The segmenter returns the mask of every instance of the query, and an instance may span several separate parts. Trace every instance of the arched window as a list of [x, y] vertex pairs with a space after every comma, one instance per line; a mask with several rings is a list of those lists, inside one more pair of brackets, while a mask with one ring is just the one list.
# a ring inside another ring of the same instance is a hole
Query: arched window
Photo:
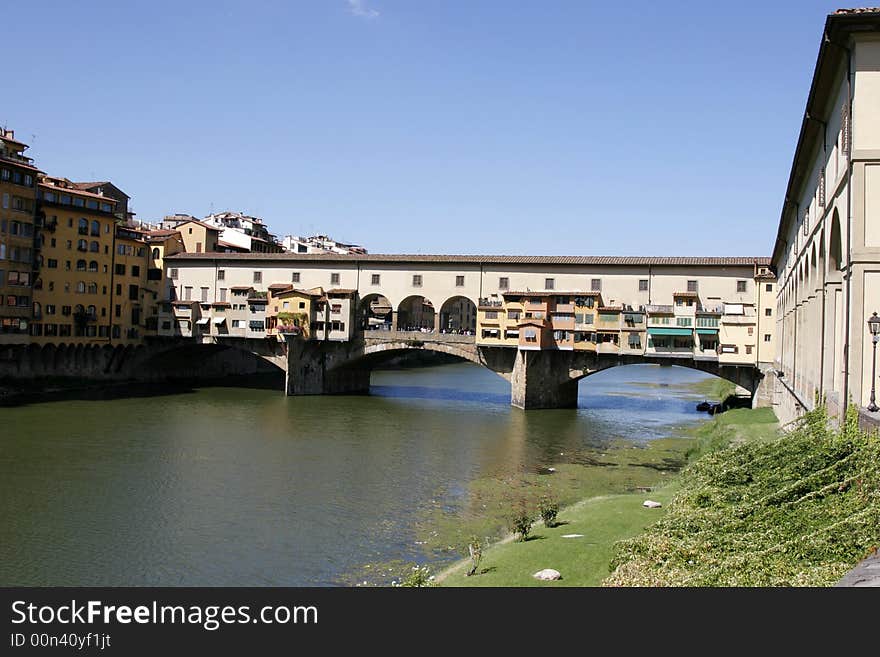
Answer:
[[98, 262], [93, 260], [89, 262], [88, 269], [91, 272], [98, 272]]
[[78, 222], [78, 234], [84, 235], [88, 234], [88, 221], [84, 218], [80, 218]]
[[80, 304], [77, 304], [74, 309], [74, 314], [78, 314], [80, 315], [84, 313], [84, 306]]
[[86, 265], [86, 261], [83, 259], [79, 259], [81, 260], [77, 260], [76, 266], [76, 270], [79, 271], [85, 271], [87, 267]]
[[85, 293], [86, 289], [86, 283], [82, 281], [78, 281], [76, 285], [76, 293], [81, 293], [79, 294]]
[[97, 294], [98, 292], [98, 287], [97, 283], [92, 282], [88, 284], [88, 293], [91, 294]]
[[94, 252], [96, 253], [100, 252], [100, 246], [98, 242], [93, 240], [90, 244], [90, 252]]
[[94, 305], [89, 305], [88, 307], [87, 314], [92, 318], [96, 317], [96, 306]]
[[88, 249], [88, 242], [84, 239], [79, 239], [77, 243], [77, 249], [81, 251], [87, 251]]
[[34, 302], [33, 305], [33, 314], [35, 318], [39, 318], [41, 314], [41, 304], [38, 302]]
[[160, 252], [158, 248], [157, 247], [152, 249], [152, 258], [155, 259], [159, 259], [160, 257]]
[[100, 234], [100, 224], [97, 220], [93, 220], [91, 223], [91, 235], [94, 236], [99, 236]]

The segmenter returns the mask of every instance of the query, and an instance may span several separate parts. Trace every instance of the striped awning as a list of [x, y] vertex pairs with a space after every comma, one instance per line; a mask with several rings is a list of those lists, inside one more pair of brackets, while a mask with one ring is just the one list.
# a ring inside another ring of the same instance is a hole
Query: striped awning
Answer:
[[684, 328], [648, 328], [649, 335], [666, 336], [692, 336], [692, 330]]

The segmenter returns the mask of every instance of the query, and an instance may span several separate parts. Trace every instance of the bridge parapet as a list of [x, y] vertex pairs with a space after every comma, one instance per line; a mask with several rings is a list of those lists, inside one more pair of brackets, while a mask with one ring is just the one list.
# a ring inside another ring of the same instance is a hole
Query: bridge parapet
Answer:
[[402, 342], [416, 341], [426, 343], [453, 343], [473, 345], [476, 339], [475, 335], [465, 335], [453, 333], [424, 332], [416, 331], [390, 330], [372, 330], [364, 332], [363, 337], [365, 344], [370, 345], [385, 342]]

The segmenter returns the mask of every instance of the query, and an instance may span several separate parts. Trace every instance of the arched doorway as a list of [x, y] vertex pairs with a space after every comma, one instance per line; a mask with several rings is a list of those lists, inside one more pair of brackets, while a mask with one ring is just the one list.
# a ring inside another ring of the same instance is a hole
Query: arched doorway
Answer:
[[439, 328], [442, 333], [450, 333], [475, 334], [476, 328], [476, 319], [477, 311], [476, 306], [472, 300], [463, 296], [455, 296], [446, 300], [441, 307], [440, 314]]
[[435, 308], [433, 303], [425, 297], [416, 295], [408, 297], [399, 304], [398, 309], [397, 326], [398, 330], [429, 330], [433, 331], [435, 328]]
[[359, 326], [364, 330], [390, 330], [392, 326], [393, 308], [390, 301], [383, 295], [376, 293], [365, 296], [360, 302], [358, 316]]

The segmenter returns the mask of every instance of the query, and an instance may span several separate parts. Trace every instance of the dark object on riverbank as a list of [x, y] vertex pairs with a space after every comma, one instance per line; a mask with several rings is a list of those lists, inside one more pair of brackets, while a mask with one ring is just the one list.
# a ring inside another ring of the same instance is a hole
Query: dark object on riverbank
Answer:
[[710, 410], [711, 404], [707, 401], [703, 401], [696, 406], [696, 410], [699, 412], [706, 412]]

